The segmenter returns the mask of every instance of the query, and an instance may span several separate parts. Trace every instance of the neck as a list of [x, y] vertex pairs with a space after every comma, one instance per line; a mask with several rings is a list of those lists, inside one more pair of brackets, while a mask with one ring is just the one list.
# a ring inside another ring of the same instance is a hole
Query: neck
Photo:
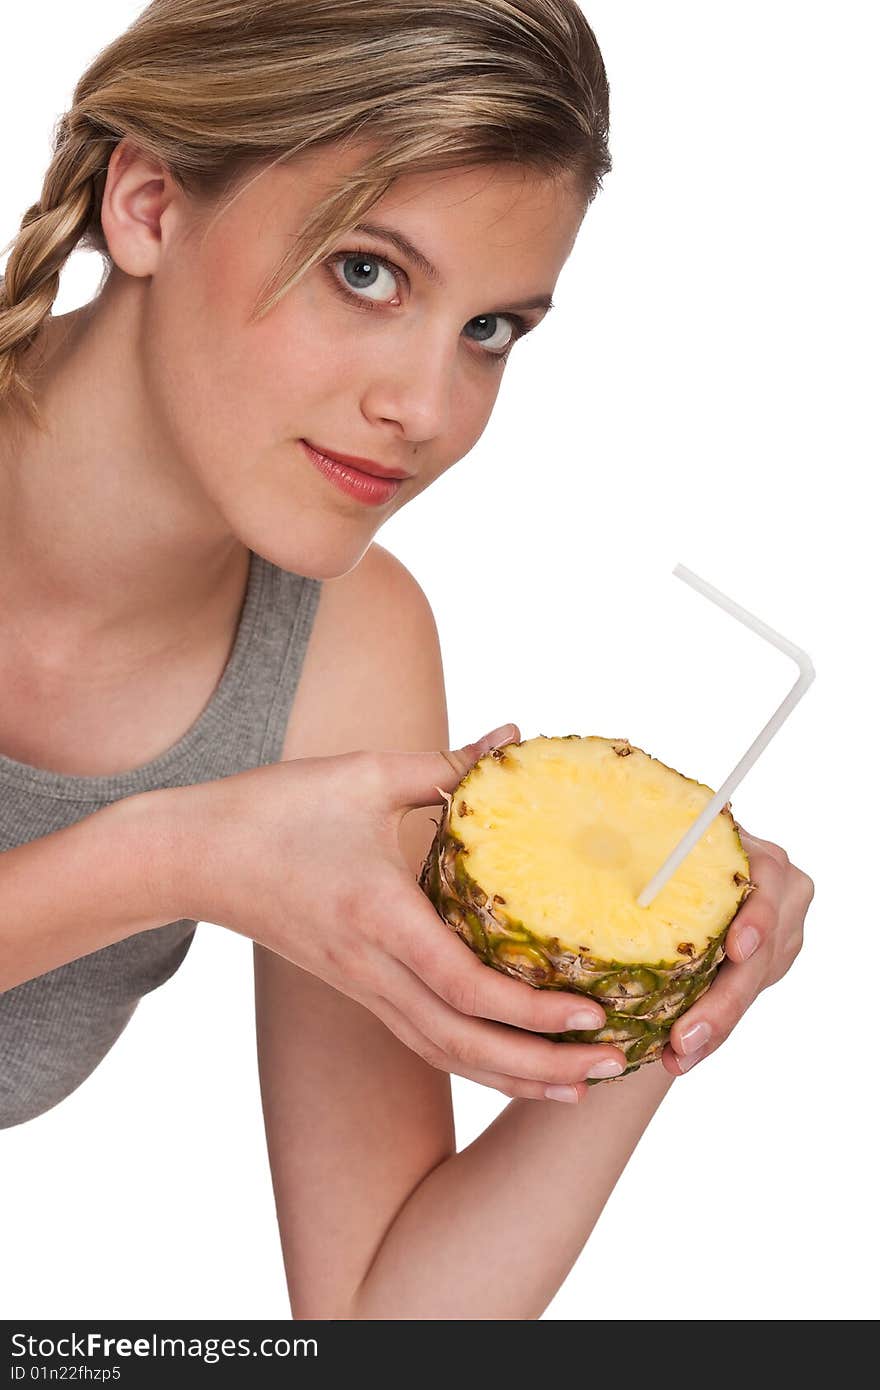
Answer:
[[200, 622], [221, 621], [246, 574], [248, 549], [235, 537], [193, 473], [175, 453], [162, 419], [151, 405], [138, 353], [145, 300], [142, 281], [115, 272], [97, 299], [82, 309], [46, 322], [28, 362], [45, 434], [27, 424], [14, 428], [0, 417], [0, 592], [18, 630], [42, 634], [58, 653], [124, 635], [129, 646], [136, 638], [145, 652], [159, 651]]

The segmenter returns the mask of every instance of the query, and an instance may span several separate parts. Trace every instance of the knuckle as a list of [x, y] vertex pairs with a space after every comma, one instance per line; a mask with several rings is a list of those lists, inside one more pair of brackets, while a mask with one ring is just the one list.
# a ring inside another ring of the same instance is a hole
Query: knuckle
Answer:
[[459, 1065], [468, 1069], [484, 1069], [486, 1065], [486, 1059], [481, 1054], [479, 1046], [472, 1039], [465, 1037], [456, 1037], [449, 1043], [449, 1051]]
[[512, 1099], [529, 1094], [525, 1089], [515, 1084], [506, 1083], [495, 1083], [494, 1088], [504, 1095]]
[[563, 1042], [549, 1045], [556, 1050], [548, 1070], [553, 1073], [547, 1077], [548, 1084], [574, 1084], [585, 1079], [592, 1064], [607, 1054], [597, 1051], [592, 1046], [585, 1052], [581, 1048]]
[[392, 922], [388, 939], [390, 944], [403, 955], [412, 968], [423, 978], [433, 980], [433, 963], [434, 957], [431, 943], [427, 935], [401, 931], [398, 936], [396, 924]]
[[478, 1012], [479, 1005], [477, 985], [475, 980], [466, 975], [448, 982], [446, 986], [446, 998], [452, 1007], [464, 1015], [475, 1016]]
[[760, 841], [765, 847], [765, 852], [769, 858], [784, 866], [790, 862], [787, 851], [780, 845], [770, 841]]
[[395, 941], [401, 955], [407, 962], [430, 986], [441, 997], [446, 998], [446, 973], [439, 962], [437, 947], [431, 933], [412, 929], [411, 923], [402, 923], [399, 935]]
[[[729, 1038], [744, 1010], [728, 1007], [718, 1016], [712, 1019], [711, 1033], [706, 1046], [706, 1055], [713, 1051]], [[751, 1001], [750, 999], [744, 1003], [746, 1008]]]
[[804, 897], [806, 906], [809, 906], [815, 895], [815, 884], [811, 877], [802, 870], [797, 867], [798, 882]]
[[[556, 1007], [557, 1002], [550, 991], [534, 989], [530, 991], [531, 997], [524, 1001], [522, 1008], [524, 1016], [522, 1025], [537, 1033], [545, 1032], [550, 1033], [561, 1032], [564, 1028]], [[560, 1043], [559, 1046], [571, 1047], [571, 1043]], [[566, 1005], [571, 1008], [566, 999]], [[577, 1001], [573, 1001], [576, 1008]]]
[[448, 1054], [440, 1045], [427, 1038], [422, 1038], [415, 1049], [420, 1057], [429, 1065], [437, 1070], [448, 1071]]

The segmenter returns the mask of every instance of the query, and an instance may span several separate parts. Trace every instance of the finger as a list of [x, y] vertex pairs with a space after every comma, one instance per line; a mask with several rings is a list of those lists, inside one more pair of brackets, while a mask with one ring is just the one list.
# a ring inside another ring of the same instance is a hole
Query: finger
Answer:
[[679, 1074], [710, 1054], [725, 1041], [760, 991], [763, 979], [763, 964], [753, 959], [744, 966], [728, 960], [722, 964], [710, 989], [672, 1025], [669, 1041], [679, 1069], [672, 1074]]
[[572, 1103], [577, 1103], [587, 1095], [588, 1088], [584, 1080], [547, 1087], [543, 1082], [531, 1080], [483, 1068], [472, 1068], [451, 1059], [430, 1039], [420, 1031], [413, 1021], [389, 1000], [381, 998], [372, 1005], [374, 1011], [399, 1040], [437, 1069], [457, 1075], [474, 1082], [497, 1090], [509, 1097], [538, 1100], [547, 1099]]
[[704, 1054], [702, 1050], [687, 1058], [681, 1058], [668, 1043], [661, 1052], [661, 1064], [668, 1074], [674, 1077], [678, 1077], [684, 1074], [699, 1062], [704, 1059], [704, 1055], [708, 1057], [708, 1051]]
[[477, 760], [492, 749], [522, 740], [516, 724], [508, 724], [459, 749], [433, 752], [390, 752], [381, 754], [384, 787], [392, 805], [403, 813], [415, 808], [441, 804], [444, 792], [452, 793]]
[[468, 1070], [491, 1071], [545, 1084], [576, 1084], [589, 1076], [594, 1079], [621, 1074], [626, 1065], [626, 1057], [620, 1049], [605, 1043], [556, 1042], [496, 1023], [462, 1015], [442, 1000], [401, 962], [386, 962], [381, 994], [387, 1001], [407, 1015], [440, 1052]]
[[749, 844], [759, 848], [761, 852], [780, 864], [790, 863], [787, 852], [778, 844], [756, 836], [737, 824], [738, 833], [742, 841], [747, 842], [745, 846], [748, 852]]
[[776, 927], [785, 890], [786, 880], [786, 867], [770, 855], [763, 854], [754, 856], [750, 869], [750, 876], [757, 884], [737, 913], [728, 931], [724, 945], [725, 954], [736, 964], [741, 964], [753, 957]]
[[792, 865], [792, 870], [795, 876], [792, 882], [791, 891], [795, 893], [800, 911], [805, 915], [815, 896], [815, 883], [811, 877], [798, 867]]
[[410, 911], [411, 884], [407, 882], [406, 923], [397, 930], [392, 928], [390, 940], [394, 955], [414, 972], [432, 991], [459, 1013], [496, 1021], [537, 1032], [558, 1032], [588, 1030], [603, 1026], [606, 1011], [596, 1001], [572, 991], [540, 989], [485, 964], [442, 919], [422, 894], [418, 894]]

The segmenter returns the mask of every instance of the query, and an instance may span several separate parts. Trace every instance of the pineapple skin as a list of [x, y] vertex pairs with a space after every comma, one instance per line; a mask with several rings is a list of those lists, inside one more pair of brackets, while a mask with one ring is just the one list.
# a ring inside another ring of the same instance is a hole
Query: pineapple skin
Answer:
[[[648, 962], [636, 965], [591, 957], [586, 948], [544, 936], [538, 937], [521, 922], [497, 912], [487, 894], [469, 874], [464, 863], [465, 846], [449, 828], [450, 811], [456, 793], [444, 795], [444, 810], [419, 876], [419, 885], [443, 919], [486, 964], [537, 987], [589, 995], [606, 1009], [606, 1022], [600, 1029], [542, 1034], [553, 1041], [612, 1044], [621, 1050], [628, 1061], [624, 1076], [645, 1064], [659, 1060], [674, 1022], [709, 988], [725, 956], [724, 941], [731, 922], [755, 885], [746, 875], [736, 875], [742, 891], [729, 920], [702, 952], [673, 966]], [[730, 819], [745, 862], [749, 863], [728, 803], [721, 813]], [[509, 744], [484, 756], [502, 761]], [[614, 741], [622, 754], [634, 747], [624, 739]]]

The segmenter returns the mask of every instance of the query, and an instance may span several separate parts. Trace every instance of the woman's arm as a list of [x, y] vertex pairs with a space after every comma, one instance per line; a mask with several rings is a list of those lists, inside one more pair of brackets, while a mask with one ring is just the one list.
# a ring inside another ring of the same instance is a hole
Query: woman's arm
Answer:
[[608, 1198], [647, 1125], [674, 1080], [656, 1063], [621, 1079], [594, 1087], [578, 1105], [515, 1098], [476, 1141], [432, 1170], [406, 1200], [382, 1242], [355, 1297], [351, 1317], [365, 1319], [538, 1319], [556, 1294], [587, 1241]]
[[[519, 1319], [539, 1317], [580, 1252], [627, 1159], [673, 1079], [658, 1065], [591, 1089], [579, 1105], [515, 1099], [477, 1141], [456, 1155], [449, 1076], [431, 1067], [402, 1043], [367, 1009], [258, 944], [254, 949], [258, 1056], [268, 1150], [292, 1310], [298, 1318], [372, 1318]], [[449, 746], [440, 648], [430, 607], [412, 575], [381, 547], [373, 546], [360, 575], [345, 576], [346, 646], [339, 649], [337, 688], [323, 659], [312, 666], [322, 679], [304, 680], [297, 698], [298, 738], [284, 756], [310, 756], [362, 748], [428, 749]], [[415, 877], [435, 830], [430, 808], [411, 812], [402, 822], [401, 847]]]
[[121, 799], [51, 833], [0, 852], [0, 993], [133, 935], [171, 922], [181, 915], [173, 905], [178, 872], [179, 788], [161, 788]]
[[365, 1009], [289, 963], [255, 945], [259, 1060], [269, 1156], [292, 1312], [299, 1319], [534, 1319], [541, 1315], [576, 1260], [624, 1166], [673, 1079], [659, 1064], [593, 1088], [578, 1105], [517, 1099], [468, 1147], [456, 1155], [448, 1075], [430, 1068]]

